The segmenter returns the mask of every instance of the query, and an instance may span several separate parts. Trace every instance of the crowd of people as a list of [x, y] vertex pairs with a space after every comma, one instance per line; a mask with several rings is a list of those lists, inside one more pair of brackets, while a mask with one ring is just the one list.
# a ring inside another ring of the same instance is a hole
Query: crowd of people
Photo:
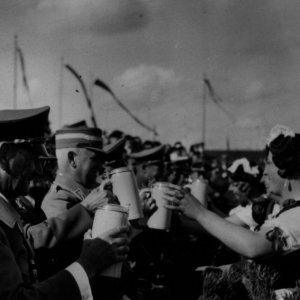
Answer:
[[[68, 125], [51, 134], [48, 120], [49, 106], [25, 110], [0, 110], [0, 299], [129, 299], [133, 300], [170, 299], [299, 299], [298, 281], [300, 277], [300, 206], [300, 135], [285, 126], [274, 126], [266, 143], [265, 157], [257, 161], [251, 161], [245, 157], [233, 160], [229, 154], [218, 157], [209, 157], [203, 143], [194, 144], [188, 149], [179, 141], [172, 145], [131, 136], [119, 130], [107, 133], [98, 128], [91, 128], [84, 122]], [[96, 211], [107, 204], [120, 205], [120, 199], [115, 195], [110, 175], [117, 169], [130, 170], [134, 176], [143, 216], [130, 220], [127, 225], [113, 228], [95, 237], [91, 232]], [[162, 183], [168, 187], [163, 194], [163, 208], [171, 217], [169, 226], [166, 230], [150, 227], [148, 221], [161, 207], [153, 191], [156, 183]], [[101, 271], [118, 262], [123, 262], [122, 275], [118, 278], [104, 276]], [[201, 188], [200, 193], [194, 193], [193, 186], [197, 182]]]

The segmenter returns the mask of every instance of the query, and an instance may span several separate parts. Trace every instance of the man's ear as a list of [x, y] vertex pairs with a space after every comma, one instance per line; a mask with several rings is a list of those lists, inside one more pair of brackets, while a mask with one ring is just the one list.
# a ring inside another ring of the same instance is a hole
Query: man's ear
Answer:
[[0, 166], [2, 169], [8, 173], [10, 172], [8, 172], [9, 170], [9, 165], [8, 161], [6, 157], [1, 157], [0, 160]]
[[77, 155], [74, 151], [69, 151], [68, 154], [68, 160], [70, 164], [73, 168], [76, 168], [77, 167], [76, 163], [75, 158]]

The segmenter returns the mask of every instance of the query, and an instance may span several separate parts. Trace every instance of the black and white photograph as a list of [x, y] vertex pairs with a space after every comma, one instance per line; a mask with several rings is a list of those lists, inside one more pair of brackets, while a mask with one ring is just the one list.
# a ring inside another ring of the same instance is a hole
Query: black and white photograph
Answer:
[[0, 300], [300, 300], [300, 1], [294, 0], [0, 0]]

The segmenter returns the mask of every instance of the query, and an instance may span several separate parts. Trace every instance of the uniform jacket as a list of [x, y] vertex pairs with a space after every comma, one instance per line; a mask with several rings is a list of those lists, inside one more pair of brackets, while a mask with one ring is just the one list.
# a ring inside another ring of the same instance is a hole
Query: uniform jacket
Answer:
[[[42, 203], [42, 208], [48, 218], [55, 216], [70, 209], [72, 209], [86, 197], [89, 191], [82, 186], [71, 179], [70, 177], [58, 174], [48, 193]], [[94, 300], [99, 299], [103, 300], [110, 299], [119, 299], [122, 291], [120, 289], [121, 284], [118, 279], [110, 278], [106, 278], [99, 275], [94, 278], [90, 282]], [[71, 242], [66, 243], [60, 247], [55, 247], [55, 251], [54, 256], [55, 256], [60, 269], [64, 268], [77, 258], [80, 252], [82, 241], [82, 237]], [[92, 218], [90, 222], [90, 227], [92, 227]]]
[[[42, 203], [42, 208], [48, 218], [55, 217], [60, 214], [67, 211], [75, 205], [81, 202], [85, 197], [89, 191], [79, 184], [77, 183], [68, 176], [58, 173], [49, 191], [45, 197]], [[52, 254], [55, 258], [57, 269], [61, 269], [66, 267], [72, 262], [77, 259], [80, 253], [82, 244], [83, 235], [70, 242], [65, 243], [53, 249]], [[92, 217], [90, 220], [90, 227], [92, 227]]]
[[40, 283], [36, 280], [33, 261], [34, 255], [33, 249], [38, 249], [42, 247], [52, 248], [63, 240], [69, 241], [85, 232], [90, 226], [91, 217], [86, 209], [78, 204], [66, 213], [61, 215], [56, 218], [47, 219], [42, 223], [32, 226], [25, 226], [19, 215], [13, 207], [2, 197], [0, 197], [0, 300], [28, 299], [33, 300], [38, 299], [42, 300], [46, 299], [48, 300], [53, 299], [57, 300], [64, 299], [81, 299], [80, 291], [74, 278], [68, 271], [64, 270], [59, 272], [52, 277]]
[[81, 185], [77, 183], [68, 176], [64, 175], [60, 173], [56, 176], [55, 180], [51, 186], [49, 191], [45, 197], [42, 203], [42, 208], [48, 218], [55, 216], [67, 210], [72, 207], [76, 204], [81, 202], [87, 195], [89, 191]]

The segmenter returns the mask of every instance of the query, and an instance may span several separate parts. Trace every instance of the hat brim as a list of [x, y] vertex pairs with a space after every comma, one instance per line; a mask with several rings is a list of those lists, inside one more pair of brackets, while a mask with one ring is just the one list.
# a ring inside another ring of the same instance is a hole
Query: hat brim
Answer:
[[51, 159], [56, 160], [56, 157], [53, 155], [49, 154], [49, 153], [45, 145], [46, 138], [40, 137], [39, 138], [27, 139], [11, 141], [6, 141], [1, 143], [16, 144], [16, 145], [21, 144], [19, 145], [24, 144], [30, 145], [33, 148], [39, 159]]
[[121, 147], [125, 145], [126, 139], [127, 138], [123, 138], [119, 139], [119, 140], [115, 142], [110, 144], [103, 147], [103, 151], [108, 154], [110, 154]]
[[105, 158], [107, 154], [105, 154], [107, 153], [103, 151], [105, 150], [99, 148], [86, 146], [87, 147], [83, 147], [81, 148], [87, 149], [91, 151], [96, 152], [99, 154], [103, 155]]
[[49, 154], [49, 152], [47, 150], [45, 145], [44, 144], [36, 143], [37, 144], [33, 144], [32, 146], [38, 155], [39, 160], [40, 159], [43, 159], [56, 160], [56, 157], [53, 155]]
[[149, 161], [142, 161], [137, 163], [136, 165], [141, 164], [145, 166], [157, 166], [164, 165], [164, 162], [161, 160], [153, 160]]

